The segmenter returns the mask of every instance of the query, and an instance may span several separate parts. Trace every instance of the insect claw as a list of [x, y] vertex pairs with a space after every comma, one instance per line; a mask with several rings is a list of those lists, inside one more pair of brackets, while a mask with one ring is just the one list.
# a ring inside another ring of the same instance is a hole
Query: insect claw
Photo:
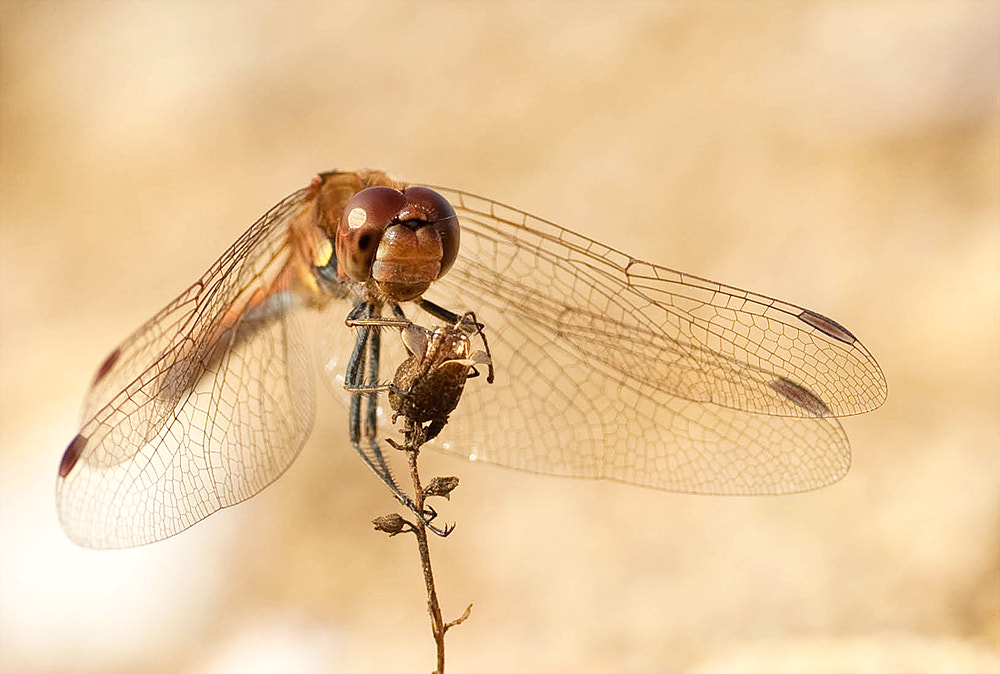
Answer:
[[431, 531], [437, 535], [443, 538], [447, 537], [455, 528], [455, 523], [450, 523], [445, 525], [443, 529], [440, 529], [432, 525], [428, 524], [426, 525], [427, 529]]

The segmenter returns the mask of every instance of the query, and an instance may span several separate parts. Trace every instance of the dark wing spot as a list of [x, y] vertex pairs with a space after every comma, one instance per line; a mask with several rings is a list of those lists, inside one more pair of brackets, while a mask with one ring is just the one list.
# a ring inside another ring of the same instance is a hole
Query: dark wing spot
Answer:
[[847, 344], [852, 345], [856, 342], [856, 338], [845, 328], [833, 320], [809, 310], [803, 310], [798, 318], [804, 322], [819, 330], [828, 336], [843, 342]]
[[829, 416], [830, 410], [822, 400], [803, 386], [783, 377], [779, 377], [771, 383], [772, 388], [798, 406], [817, 416]]
[[93, 384], [95, 385], [101, 381], [115, 365], [121, 355], [121, 351], [120, 347], [114, 350], [101, 364], [95, 376]]
[[61, 460], [59, 470], [59, 477], [66, 478], [70, 473], [76, 464], [87, 443], [88, 438], [78, 433], [73, 439], [64, 453]]

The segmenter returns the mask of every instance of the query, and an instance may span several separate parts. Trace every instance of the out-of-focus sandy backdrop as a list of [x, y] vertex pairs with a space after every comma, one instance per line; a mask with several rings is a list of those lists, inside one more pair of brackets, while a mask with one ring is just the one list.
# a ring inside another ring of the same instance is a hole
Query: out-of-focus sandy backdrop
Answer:
[[77, 429], [79, 404], [97, 365], [115, 343], [197, 277], [260, 213], [322, 169], [372, 165], [412, 180], [454, 185], [519, 206], [638, 256], [809, 306], [844, 323], [875, 352], [889, 380], [889, 401], [874, 414], [845, 420], [856, 457], [846, 480], [819, 492], [783, 498], [705, 498], [520, 474], [434, 455], [428, 471], [460, 474], [464, 484], [442, 511], [459, 529], [433, 549], [446, 617], [474, 602], [472, 619], [448, 635], [451, 672], [997, 672], [1000, 598], [1000, 123], [998, 116], [1000, 14], [997, 2], [538, 4], [144, 3], [0, 3], [0, 536], [0, 667], [5, 672], [295, 672], [430, 671], [434, 660], [413, 543], [374, 534], [367, 521], [394, 503], [347, 446], [342, 410], [322, 394], [316, 431], [292, 470], [264, 493], [165, 542], [133, 551], [93, 552], [73, 547], [58, 528], [52, 495], [59, 456]]

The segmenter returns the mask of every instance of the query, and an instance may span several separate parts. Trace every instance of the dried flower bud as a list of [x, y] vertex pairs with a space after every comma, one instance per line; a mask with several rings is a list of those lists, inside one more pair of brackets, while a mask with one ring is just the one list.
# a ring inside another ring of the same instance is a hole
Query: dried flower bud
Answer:
[[436, 496], [443, 497], [450, 500], [450, 493], [459, 485], [459, 478], [452, 476], [447, 477], [437, 477], [433, 478], [423, 491], [425, 497]]
[[[388, 397], [390, 406], [398, 416], [402, 416], [419, 423], [433, 422], [442, 427], [458, 404], [467, 380], [479, 366], [488, 366], [490, 373], [487, 381], [492, 382], [492, 361], [487, 351], [473, 351], [471, 337], [482, 333], [472, 314], [467, 314], [455, 325], [446, 325], [431, 331], [413, 324], [402, 331], [403, 341], [410, 356], [397, 367]], [[433, 432], [427, 439], [437, 434]]]
[[380, 516], [372, 520], [375, 530], [387, 533], [391, 536], [401, 533], [409, 523], [403, 517], [396, 513]]

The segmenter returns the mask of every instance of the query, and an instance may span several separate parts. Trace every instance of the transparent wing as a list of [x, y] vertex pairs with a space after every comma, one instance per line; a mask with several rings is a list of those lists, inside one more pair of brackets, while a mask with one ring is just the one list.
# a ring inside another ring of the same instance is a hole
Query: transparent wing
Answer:
[[313, 370], [294, 309], [298, 298], [279, 284], [291, 253], [286, 223], [306, 201], [306, 189], [290, 195], [262, 217], [190, 288], [122, 343], [102, 364], [84, 406], [84, 424], [64, 455], [57, 484], [58, 513], [64, 528], [73, 541], [92, 547], [124, 547], [151, 542], [177, 533], [219, 509], [251, 497], [281, 474], [296, 456], [311, 429], [313, 414]]
[[778, 300], [642, 262], [544, 220], [484, 198], [446, 188], [434, 187], [454, 204], [462, 225], [461, 253], [454, 267], [425, 296], [455, 312], [473, 310], [485, 325], [496, 367], [496, 383], [472, 380], [442, 437], [446, 449], [474, 458], [533, 472], [612, 479], [680, 492], [731, 494], [775, 494], [814, 489], [843, 477], [850, 465], [849, 443], [836, 417], [874, 410], [887, 396], [884, 376], [872, 356], [846, 329], [821, 315]]

